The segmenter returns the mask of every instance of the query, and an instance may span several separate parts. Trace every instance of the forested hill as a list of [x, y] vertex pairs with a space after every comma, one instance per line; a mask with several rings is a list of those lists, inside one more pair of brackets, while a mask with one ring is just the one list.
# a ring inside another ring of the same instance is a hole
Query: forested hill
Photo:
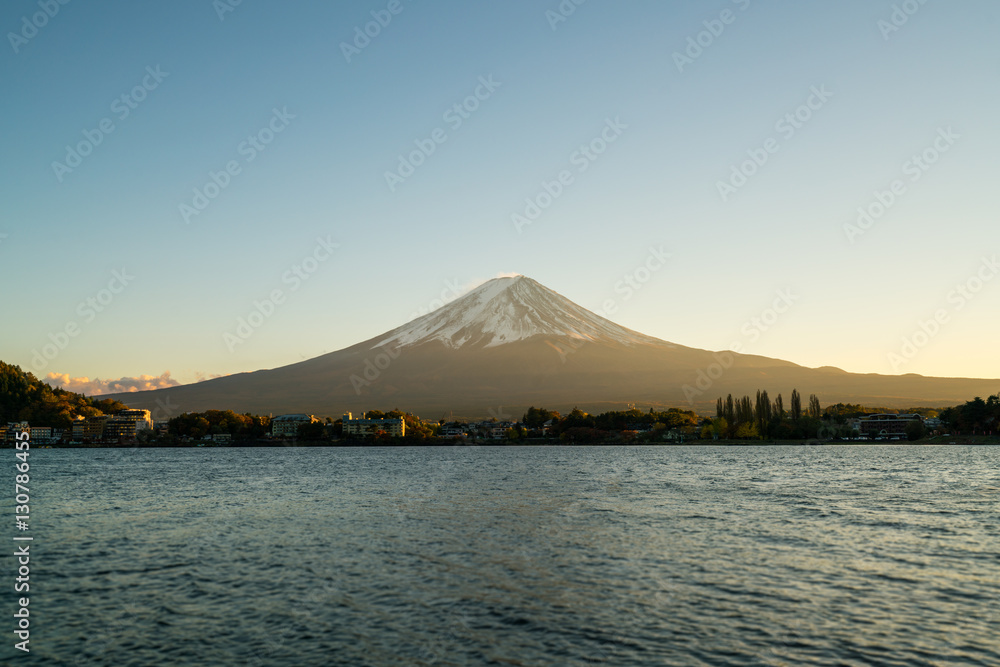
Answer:
[[9, 422], [27, 421], [32, 426], [49, 426], [59, 428], [68, 428], [76, 416], [94, 416], [114, 413], [127, 408], [125, 404], [117, 400], [105, 399], [100, 400], [50, 386], [37, 378], [31, 373], [22, 371], [20, 367], [0, 362], [0, 425], [5, 425]]

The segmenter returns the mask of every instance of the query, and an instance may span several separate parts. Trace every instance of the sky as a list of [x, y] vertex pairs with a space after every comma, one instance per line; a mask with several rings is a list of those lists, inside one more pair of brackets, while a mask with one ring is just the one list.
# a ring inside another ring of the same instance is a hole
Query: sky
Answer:
[[0, 8], [0, 132], [0, 308], [0, 358], [62, 386], [96, 392], [162, 386], [287, 364], [334, 351], [388, 331], [495, 276], [521, 273], [622, 325], [681, 345], [716, 350], [733, 347], [810, 366], [836, 366], [852, 372], [1000, 378], [996, 333], [1000, 328], [1000, 230], [995, 185], [1000, 144], [1000, 5], [989, 0], [702, 1], [512, 0], [503, 2], [190, 0], [167, 3], [7, 1]]

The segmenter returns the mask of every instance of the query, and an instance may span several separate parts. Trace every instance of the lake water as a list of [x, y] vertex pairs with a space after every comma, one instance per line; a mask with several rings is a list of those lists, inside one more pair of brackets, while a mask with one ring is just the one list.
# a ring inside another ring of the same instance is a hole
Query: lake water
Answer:
[[[812, 447], [455, 447], [440, 448], [39, 450], [31, 451], [31, 654], [14, 651], [13, 547], [4, 550], [3, 664], [43, 665], [1000, 665], [1000, 448], [876, 446]], [[7, 541], [13, 536], [13, 450], [5, 450]]]

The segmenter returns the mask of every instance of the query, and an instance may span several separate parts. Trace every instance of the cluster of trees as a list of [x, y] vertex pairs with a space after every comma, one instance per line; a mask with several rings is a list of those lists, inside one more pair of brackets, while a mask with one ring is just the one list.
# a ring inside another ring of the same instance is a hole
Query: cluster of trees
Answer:
[[[822, 409], [816, 394], [810, 394], [808, 404], [803, 409], [802, 398], [797, 389], [793, 389], [786, 410], [784, 398], [778, 393], [773, 402], [765, 389], [758, 389], [756, 397], [745, 396], [734, 399], [732, 394], [717, 399], [715, 405], [715, 419], [702, 427], [701, 436], [705, 438], [719, 438], [749, 440], [762, 439], [796, 440], [824, 435], [840, 435], [834, 423], [834, 411]], [[841, 417], [839, 423], [843, 424], [847, 417]]]
[[918, 414], [924, 417], [938, 417], [938, 409], [925, 407], [914, 407], [901, 410], [882, 407], [871, 407], [854, 404], [837, 403], [826, 407], [823, 411], [824, 417], [830, 416], [836, 423], [841, 424], [848, 419], [861, 417], [872, 414]]
[[[271, 417], [247, 413], [239, 414], [229, 410], [208, 410], [203, 412], [185, 413], [169, 420], [167, 437], [159, 440], [168, 444], [184, 437], [200, 439], [207, 435], [229, 434], [234, 441], [247, 441], [259, 439], [271, 433]], [[400, 418], [404, 421], [406, 434], [401, 443], [406, 444], [436, 436], [440, 427], [436, 424], [425, 424], [417, 415], [397, 409], [388, 411], [370, 410], [364, 414], [368, 419], [387, 419]], [[343, 436], [343, 422], [326, 416], [325, 420], [300, 424], [296, 438], [301, 440], [316, 442], [337, 438]], [[387, 433], [380, 432], [363, 439], [367, 441], [398, 441], [389, 437]]]
[[943, 423], [947, 424], [955, 433], [970, 434], [991, 434], [996, 433], [1000, 427], [1000, 393], [989, 397], [985, 401], [980, 397], [976, 397], [971, 401], [967, 402], [962, 405], [945, 409], [939, 415]]
[[108, 399], [93, 399], [77, 393], [53, 387], [38, 379], [32, 373], [22, 371], [20, 367], [0, 362], [0, 424], [11, 422], [27, 421], [33, 426], [47, 426], [55, 428], [69, 428], [77, 416], [85, 417], [116, 413], [128, 407], [123, 403]]
[[625, 431], [652, 431], [657, 433], [670, 429], [695, 428], [700, 418], [693, 411], [674, 408], [658, 412], [652, 409], [647, 412], [637, 409], [622, 411], [611, 411], [593, 415], [576, 408], [564, 417], [557, 412], [531, 406], [521, 419], [528, 429], [538, 429], [551, 420], [550, 433], [558, 436], [563, 440], [578, 442], [601, 442]]
[[[185, 413], [169, 420], [166, 442], [170, 443], [179, 438], [200, 439], [207, 435], [229, 434], [234, 441], [249, 441], [265, 437], [271, 433], [271, 417], [246, 413], [241, 414], [228, 410], [208, 410], [203, 412]], [[419, 440], [435, 436], [438, 429], [437, 425], [426, 425], [414, 414], [395, 409], [387, 412], [373, 410], [366, 413], [366, 417], [373, 419], [403, 418], [406, 427], [406, 441]], [[329, 417], [324, 420], [300, 424], [296, 438], [307, 441], [317, 442], [342, 436], [343, 424], [341, 419], [334, 421]], [[388, 434], [375, 434], [375, 440], [388, 439]]]
[[536, 408], [532, 405], [522, 417], [522, 422], [530, 429], [539, 429], [543, 427], [545, 423], [551, 420], [554, 422], [561, 419], [560, 413], [556, 411], [551, 411], [544, 408]]
[[803, 408], [801, 396], [794, 388], [786, 410], [782, 395], [778, 394], [772, 403], [767, 390], [757, 390], [755, 399], [746, 395], [735, 400], [730, 393], [725, 399], [718, 397], [716, 408], [716, 418], [704, 426], [701, 436], [731, 439], [800, 439], [817, 436], [830, 425], [823, 420], [830, 421], [829, 413], [825, 414], [815, 393], [809, 396], [807, 407]]
[[[174, 437], [188, 437], [199, 439], [206, 435], [223, 434], [229, 433], [233, 440], [253, 440], [268, 435], [271, 430], [271, 417], [256, 415], [250, 413], [238, 414], [230, 410], [209, 410], [204, 412], [183, 414], [170, 420], [168, 426], [168, 435]], [[373, 419], [403, 418], [406, 428], [407, 439], [420, 439], [433, 436], [437, 428], [426, 426], [417, 416], [395, 409], [387, 412], [373, 410], [366, 413], [366, 417]], [[297, 438], [308, 441], [321, 441], [341, 436], [343, 424], [341, 419], [334, 421], [329, 417], [324, 420], [301, 424], [298, 429]], [[376, 434], [377, 440], [380, 434]]]
[[204, 412], [194, 413], [185, 413], [169, 420], [168, 425], [168, 436], [187, 437], [198, 439], [206, 435], [229, 434], [235, 439], [251, 439], [264, 436], [270, 431], [271, 418], [267, 416], [254, 415], [250, 413], [238, 414], [230, 410], [209, 410]]
[[[766, 390], [758, 390], [755, 398], [748, 396], [735, 399], [730, 395], [717, 399], [716, 418], [703, 426], [701, 434], [703, 438], [752, 439], [799, 439], [820, 436], [850, 436], [851, 432], [846, 425], [847, 420], [873, 414], [917, 414], [926, 418], [939, 417], [952, 432], [966, 434], [994, 434], [1000, 429], [1000, 393], [985, 400], [978, 397], [962, 405], [941, 410], [927, 407], [913, 407], [901, 410], [840, 403], [821, 408], [818, 397], [814, 394], [809, 397], [808, 406], [803, 409], [801, 395], [793, 389], [787, 411], [780, 393], [772, 403]], [[916, 421], [905, 430], [909, 440], [919, 439], [926, 434], [923, 423]]]

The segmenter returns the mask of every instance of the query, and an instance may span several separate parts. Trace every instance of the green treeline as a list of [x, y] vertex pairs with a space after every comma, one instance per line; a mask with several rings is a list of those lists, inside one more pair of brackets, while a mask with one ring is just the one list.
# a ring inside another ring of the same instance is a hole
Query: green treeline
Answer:
[[530, 435], [533, 430], [541, 429], [549, 422], [548, 435], [558, 437], [561, 441], [584, 442], [601, 442], [612, 438], [623, 432], [651, 432], [655, 435], [661, 435], [670, 430], [681, 431], [694, 435], [699, 421], [698, 415], [692, 411], [673, 408], [658, 413], [651, 408], [647, 413], [635, 408], [625, 411], [609, 411], [594, 416], [575, 408], [564, 417], [557, 412], [531, 406], [522, 418], [522, 423], [529, 432], [524, 435]]
[[255, 415], [249, 413], [237, 414], [230, 410], [209, 410], [201, 413], [185, 413], [169, 420], [167, 430], [167, 436], [184, 437], [199, 439], [206, 435], [228, 434], [235, 439], [251, 439], [264, 436], [269, 433], [271, 425], [271, 417]]
[[[533, 406], [509, 430], [508, 439], [546, 435], [574, 442], [599, 442], [625, 432], [652, 433], [657, 440], [670, 431], [703, 438], [791, 440], [819, 437], [851, 437], [848, 420], [879, 413], [914, 413], [926, 417], [939, 417], [946, 432], [971, 435], [996, 434], [1000, 425], [1000, 393], [943, 409], [920, 407], [898, 410], [840, 403], [823, 407], [814, 393], [806, 400], [794, 389], [786, 403], [780, 393], [772, 400], [766, 390], [758, 390], [755, 396], [717, 398], [715, 419], [702, 419], [692, 411], [673, 408], [663, 411], [630, 409], [592, 415], [575, 408], [563, 417], [559, 412]], [[27, 421], [32, 425], [68, 429], [76, 418], [114, 414], [127, 408], [123, 402], [96, 398], [52, 387], [19, 367], [0, 361], [0, 424]], [[228, 434], [235, 440], [254, 440], [270, 433], [271, 417], [223, 410], [209, 410], [198, 413], [185, 413], [169, 420], [165, 437], [200, 439], [207, 435]], [[402, 418], [406, 425], [406, 441], [434, 439], [444, 423], [428, 423], [410, 413], [395, 409], [385, 412], [374, 410], [367, 412], [369, 418]], [[341, 421], [326, 420], [302, 425], [298, 437], [308, 440], [323, 440], [342, 436]], [[913, 432], [914, 439], [924, 434]]]
[[[980, 396], [962, 405], [940, 410], [924, 407], [915, 407], [901, 410], [840, 403], [822, 408], [816, 394], [810, 394], [806, 408], [797, 390], [793, 389], [786, 409], [781, 393], [771, 402], [767, 390], [758, 390], [755, 397], [745, 396], [735, 399], [731, 394], [717, 399], [715, 420], [703, 425], [701, 434], [703, 438], [792, 440], [816, 437], [851, 437], [852, 431], [847, 425], [848, 420], [875, 414], [918, 414], [925, 418], [938, 417], [946, 429], [955, 434], [994, 434], [1000, 425], [1000, 394], [991, 396], [985, 402]], [[923, 425], [915, 424], [906, 434], [913, 441], [925, 435]]]
[[[166, 433], [155, 439], [160, 444], [172, 444], [181, 438], [199, 440], [205, 436], [227, 434], [235, 441], [247, 441], [265, 437], [271, 434], [271, 417], [248, 413], [238, 414], [230, 410], [208, 410], [203, 412], [185, 413], [169, 420]], [[371, 410], [365, 414], [369, 419], [387, 419], [402, 418], [405, 424], [407, 441], [419, 440], [434, 437], [438, 427], [425, 424], [416, 416], [398, 409], [387, 411]], [[342, 420], [325, 419], [299, 425], [296, 437], [308, 441], [320, 441], [342, 436]], [[386, 440], [376, 435], [375, 440]]]
[[943, 422], [949, 425], [954, 432], [965, 434], [996, 434], [1000, 428], [1000, 393], [989, 397], [985, 401], [980, 397], [976, 397], [972, 400], [962, 405], [942, 410], [939, 416]]

